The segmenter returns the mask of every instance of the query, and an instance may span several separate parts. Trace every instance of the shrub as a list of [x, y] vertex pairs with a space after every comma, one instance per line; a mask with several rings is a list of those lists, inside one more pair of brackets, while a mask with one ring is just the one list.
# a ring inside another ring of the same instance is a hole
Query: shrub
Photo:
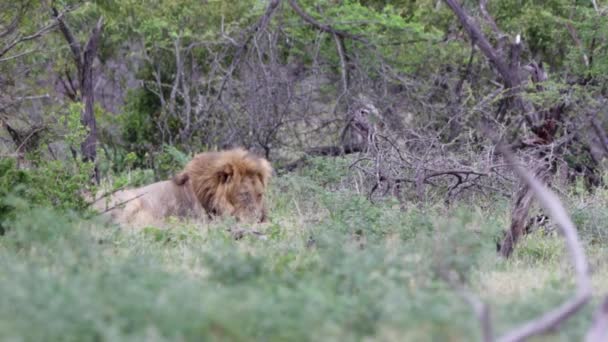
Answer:
[[18, 202], [22, 205], [52, 207], [62, 211], [74, 210], [83, 212], [88, 206], [85, 196], [86, 192], [93, 190], [90, 180], [93, 173], [93, 165], [89, 163], [77, 162], [41, 161], [35, 169], [19, 169], [13, 159], [7, 158], [0, 160], [0, 230], [3, 234], [8, 228], [7, 222], [14, 218], [14, 212]]

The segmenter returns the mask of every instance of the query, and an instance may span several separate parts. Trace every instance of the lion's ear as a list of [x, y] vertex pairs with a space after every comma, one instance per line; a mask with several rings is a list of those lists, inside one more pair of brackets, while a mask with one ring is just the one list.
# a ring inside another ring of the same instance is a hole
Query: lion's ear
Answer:
[[220, 183], [225, 184], [230, 182], [234, 174], [234, 168], [231, 164], [226, 164], [221, 167], [216, 173], [217, 176]]
[[184, 172], [182, 172], [173, 177], [173, 179], [172, 179], [175, 184], [179, 186], [183, 186], [189, 179], [189, 177], [188, 173]]

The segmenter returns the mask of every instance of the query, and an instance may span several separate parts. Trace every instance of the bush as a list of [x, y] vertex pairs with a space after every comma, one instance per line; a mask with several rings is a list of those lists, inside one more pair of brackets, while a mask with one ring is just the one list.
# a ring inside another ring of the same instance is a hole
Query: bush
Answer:
[[91, 163], [75, 162], [45, 161], [39, 163], [37, 167], [32, 169], [19, 169], [13, 159], [8, 158], [0, 160], [0, 230], [3, 234], [8, 228], [7, 222], [14, 218], [14, 211], [19, 203], [23, 205], [52, 207], [62, 211], [84, 211], [88, 205], [84, 195], [94, 189], [91, 185], [91, 176], [93, 172], [93, 167]]

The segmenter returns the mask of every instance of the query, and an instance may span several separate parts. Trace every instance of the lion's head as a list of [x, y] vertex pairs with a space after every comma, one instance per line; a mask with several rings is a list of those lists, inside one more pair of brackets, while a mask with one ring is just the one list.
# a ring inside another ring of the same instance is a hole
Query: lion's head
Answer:
[[191, 186], [196, 197], [208, 214], [221, 216], [226, 215], [234, 216], [237, 220], [249, 222], [262, 222], [266, 220], [266, 211], [264, 199], [267, 186], [272, 174], [272, 167], [268, 161], [242, 149], [234, 149], [229, 151], [200, 153], [194, 157], [186, 166], [183, 172], [177, 175], [173, 181], [178, 185]]

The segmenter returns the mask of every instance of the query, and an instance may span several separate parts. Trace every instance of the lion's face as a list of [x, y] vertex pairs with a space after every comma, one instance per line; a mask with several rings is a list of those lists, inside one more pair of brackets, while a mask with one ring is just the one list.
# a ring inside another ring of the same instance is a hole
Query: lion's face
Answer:
[[237, 186], [233, 187], [232, 193], [228, 194], [227, 199], [231, 207], [230, 214], [236, 218], [239, 222], [261, 222], [265, 221], [265, 208], [264, 197], [265, 187], [260, 176], [254, 175], [247, 175], [242, 178]]
[[228, 151], [203, 153], [196, 156], [186, 167], [183, 173], [174, 178], [175, 184], [182, 185], [189, 181], [196, 197], [209, 215], [232, 216], [241, 222], [264, 222], [266, 218], [266, 210], [264, 201], [265, 191], [272, 172], [272, 167], [266, 159], [258, 157], [240, 148]]

